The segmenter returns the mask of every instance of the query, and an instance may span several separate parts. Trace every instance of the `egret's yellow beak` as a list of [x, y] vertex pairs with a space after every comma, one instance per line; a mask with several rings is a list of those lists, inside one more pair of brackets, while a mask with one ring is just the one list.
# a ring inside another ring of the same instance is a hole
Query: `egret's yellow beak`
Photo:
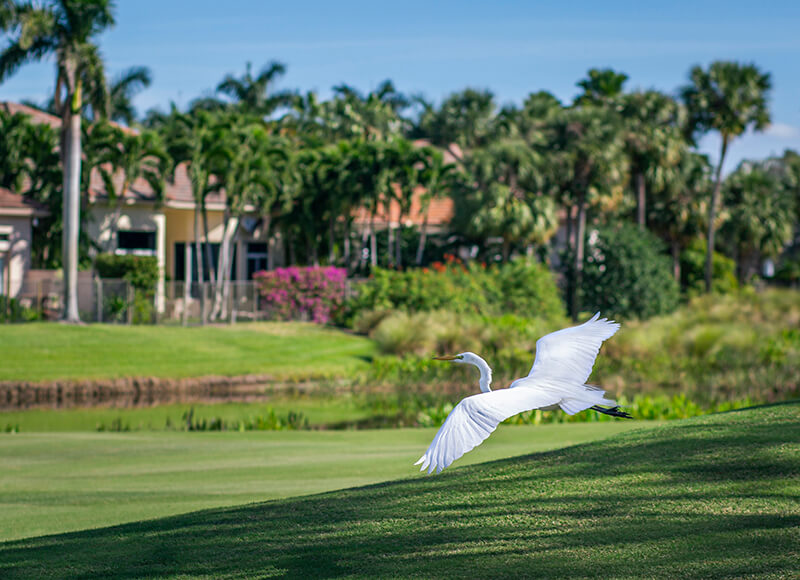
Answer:
[[458, 355], [447, 355], [449, 356], [444, 356], [434, 357], [434, 360], [439, 360], [450, 361], [458, 359]]

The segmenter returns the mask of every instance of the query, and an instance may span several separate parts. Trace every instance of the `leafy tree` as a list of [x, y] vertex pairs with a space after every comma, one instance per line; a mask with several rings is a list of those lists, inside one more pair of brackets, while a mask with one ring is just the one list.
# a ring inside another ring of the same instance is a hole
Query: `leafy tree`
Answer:
[[671, 274], [669, 261], [663, 253], [662, 243], [655, 236], [628, 223], [621, 223], [590, 232], [588, 239], [583, 279], [580, 289], [582, 296], [581, 303], [591, 311], [601, 311], [612, 316], [646, 318], [671, 312], [679, 305], [679, 286]]
[[706, 271], [706, 291], [710, 293], [712, 282], [712, 257], [715, 246], [716, 217], [722, 184], [722, 168], [730, 143], [749, 128], [762, 130], [771, 122], [766, 98], [771, 88], [770, 74], [761, 72], [755, 65], [733, 62], [715, 61], [705, 70], [699, 66], [693, 67], [690, 73], [690, 84], [682, 88], [681, 92], [689, 112], [689, 128], [693, 132], [701, 135], [713, 130], [719, 132], [721, 138], [720, 155], [715, 174], [715, 182], [709, 207], [707, 245], [710, 250], [707, 254]]
[[51, 55], [55, 56], [57, 65], [56, 92], [56, 108], [62, 112], [62, 128], [61, 153], [63, 161], [64, 223], [63, 249], [64, 285], [64, 320], [75, 323], [80, 321], [77, 298], [78, 245], [80, 221], [81, 112], [83, 105], [84, 80], [88, 76], [95, 80], [96, 87], [105, 84], [104, 66], [98, 48], [94, 41], [101, 32], [114, 24], [112, 0], [54, 0], [40, 4], [7, 0], [0, 21], [3, 31], [8, 32], [9, 41], [0, 54], [0, 83], [25, 63], [40, 60]]

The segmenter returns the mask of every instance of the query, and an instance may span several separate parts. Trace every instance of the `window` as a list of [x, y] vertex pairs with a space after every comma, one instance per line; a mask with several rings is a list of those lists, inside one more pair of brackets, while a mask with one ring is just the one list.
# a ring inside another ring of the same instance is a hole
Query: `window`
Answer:
[[266, 243], [247, 243], [247, 279], [252, 281], [254, 273], [267, 269], [268, 248]]
[[128, 254], [152, 256], [156, 255], [156, 231], [143, 231], [129, 230], [127, 231], [119, 231], [117, 234], [117, 254]]
[[[176, 242], [174, 246], [174, 280], [181, 281], [185, 279], [185, 254], [186, 242]], [[211, 250], [213, 268], [216, 273], [220, 248], [220, 243], [212, 243], [210, 244], [202, 243], [201, 248], [203, 264], [204, 281], [210, 281], [210, 277], [206, 265], [206, 246], [210, 246]], [[197, 282], [197, 257], [193, 242], [188, 242], [191, 247], [192, 265], [192, 278], [193, 282]], [[230, 276], [230, 280], [236, 280], [236, 263], [237, 247], [234, 243], [233, 248]]]

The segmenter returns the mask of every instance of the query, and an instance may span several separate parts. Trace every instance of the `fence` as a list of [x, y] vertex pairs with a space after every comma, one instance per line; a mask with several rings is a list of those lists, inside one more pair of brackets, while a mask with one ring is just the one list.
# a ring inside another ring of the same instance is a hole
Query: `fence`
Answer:
[[[258, 283], [253, 281], [231, 281], [226, 291], [217, 294], [214, 285], [208, 282], [186, 284], [182, 281], [165, 281], [162, 291], [158, 288], [145, 292], [135, 289], [131, 283], [123, 279], [103, 279], [92, 276], [91, 272], [79, 272], [78, 287], [78, 305], [81, 321], [123, 324], [171, 324], [198, 325], [212, 323], [263, 320], [271, 319], [271, 314], [260, 295]], [[18, 298], [21, 305], [37, 312], [42, 320], [56, 320], [61, 316], [63, 303], [63, 281], [55, 277], [48, 271], [38, 271], [42, 273], [26, 278]], [[359, 280], [347, 280], [345, 296], [351, 296], [358, 284]]]
[[[137, 291], [129, 281], [122, 279], [104, 279], [82, 275], [78, 281], [78, 307], [82, 321], [125, 324], [139, 323], [180, 324], [194, 325], [215, 322], [232, 322], [265, 319], [265, 313], [260, 310], [258, 285], [251, 281], [234, 281], [230, 283], [225, 293], [216, 294], [214, 286], [209, 283], [191, 283], [188, 290], [184, 282], [164, 282], [163, 294], [156, 289], [148, 292]], [[54, 277], [26, 279], [18, 297], [21, 305], [37, 312], [41, 320], [57, 320], [61, 315], [63, 304], [63, 281]]]

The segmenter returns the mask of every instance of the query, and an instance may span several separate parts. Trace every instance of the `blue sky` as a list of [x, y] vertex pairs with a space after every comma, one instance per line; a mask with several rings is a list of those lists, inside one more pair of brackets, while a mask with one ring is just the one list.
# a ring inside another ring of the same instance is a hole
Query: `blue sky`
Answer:
[[[773, 127], [763, 135], [747, 135], [734, 144], [730, 154], [729, 170], [743, 157], [758, 158], [780, 153], [788, 147], [800, 150], [800, 1], [724, 2], [716, 0], [657, 3], [606, 0], [602, 2], [422, 1], [412, 0], [401, 3], [308, 0], [304, 2], [177, 0], [118, 0], [117, 26], [102, 36], [101, 43], [111, 74], [138, 64], [152, 68], [155, 83], [136, 99], [140, 111], [174, 101], [181, 105], [209, 91], [228, 73], [242, 74], [247, 60], [257, 69], [272, 59], [289, 65], [281, 87], [318, 91], [323, 97], [329, 95], [331, 86], [344, 82], [368, 91], [388, 77], [404, 92], [421, 93], [434, 100], [467, 86], [493, 89], [500, 102], [519, 102], [530, 92], [545, 89], [567, 102], [578, 93], [575, 84], [591, 67], [611, 67], [630, 75], [628, 88], [655, 88], [671, 93], [686, 82], [689, 67], [719, 59], [752, 62], [772, 74]], [[51, 63], [26, 66], [0, 87], [0, 100], [44, 99], [53, 86], [53, 67]], [[700, 147], [715, 156], [718, 142], [710, 137], [703, 140]]]

